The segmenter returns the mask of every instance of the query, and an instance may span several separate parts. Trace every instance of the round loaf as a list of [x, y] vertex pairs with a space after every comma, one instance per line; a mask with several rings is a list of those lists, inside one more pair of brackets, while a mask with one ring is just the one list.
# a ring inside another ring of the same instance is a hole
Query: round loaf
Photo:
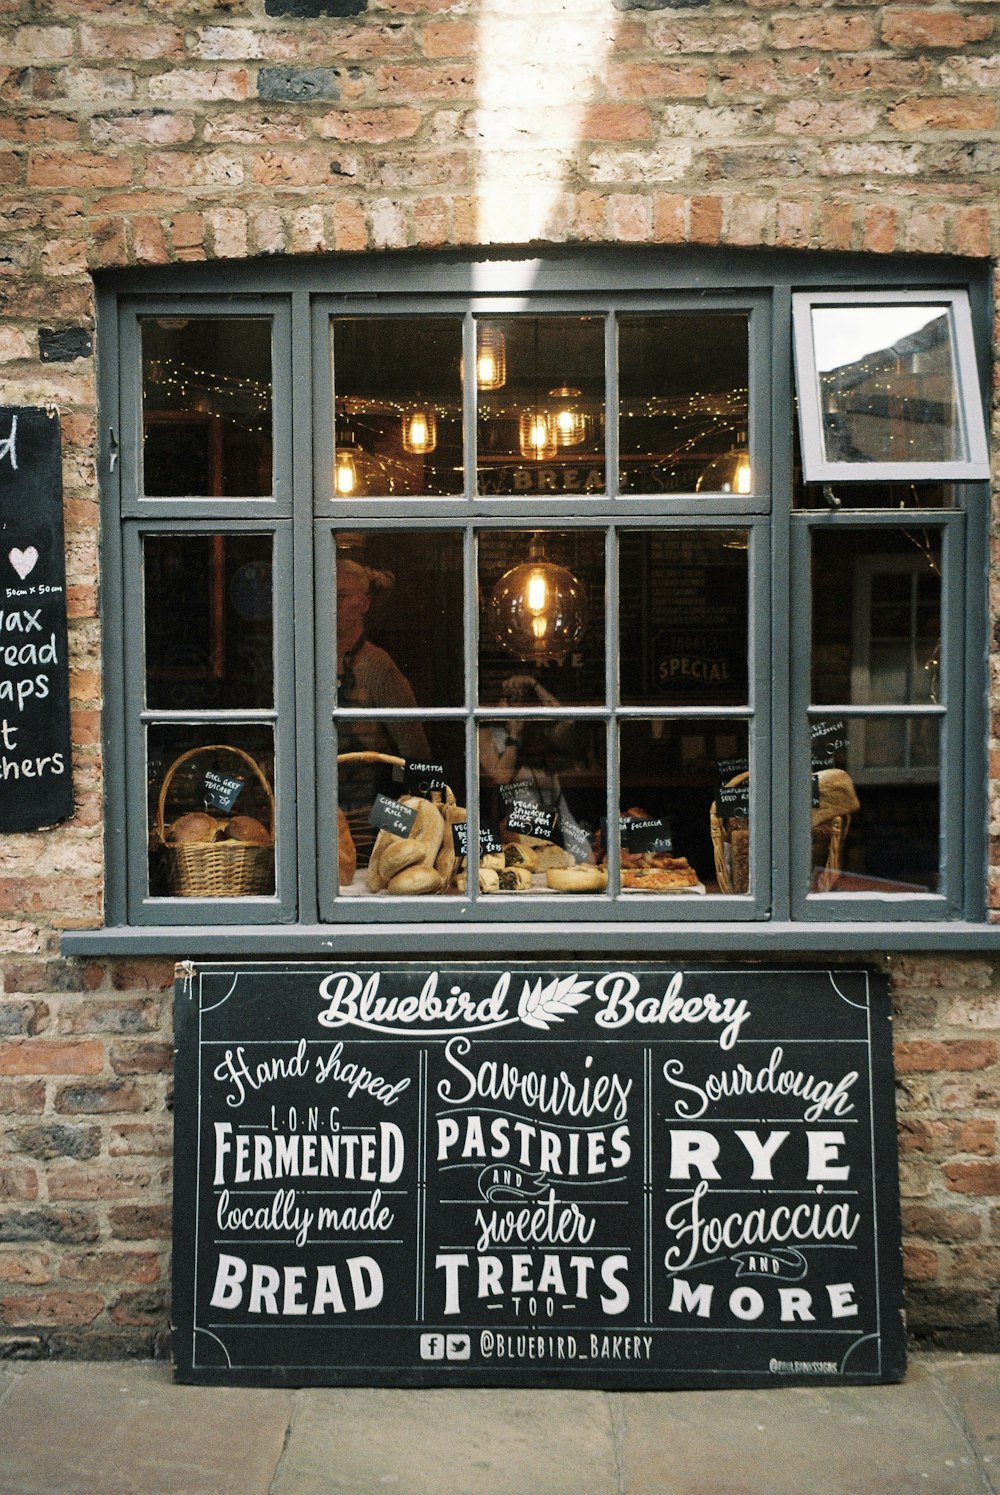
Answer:
[[578, 892], [593, 892], [606, 890], [608, 883], [607, 869], [584, 863], [566, 868], [550, 868], [545, 871], [547, 885], [555, 891]]

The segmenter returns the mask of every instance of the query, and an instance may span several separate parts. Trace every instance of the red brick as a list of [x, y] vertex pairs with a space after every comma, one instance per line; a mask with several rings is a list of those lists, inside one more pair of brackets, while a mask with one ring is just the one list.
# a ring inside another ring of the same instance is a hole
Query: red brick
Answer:
[[984, 97], [959, 97], [907, 98], [889, 110], [888, 119], [893, 128], [902, 131], [943, 130], [959, 131], [966, 135], [991, 130], [995, 125], [997, 113], [995, 101]]
[[27, 179], [29, 186], [44, 187], [121, 187], [131, 182], [133, 174], [133, 158], [129, 155], [96, 154], [79, 151], [55, 151], [38, 149], [30, 152], [28, 160]]
[[862, 51], [870, 46], [874, 39], [872, 20], [866, 16], [826, 12], [820, 15], [775, 17], [772, 23], [772, 44], [779, 49], [813, 49], [835, 52], [839, 54]]
[[887, 7], [882, 11], [882, 40], [890, 45], [913, 49], [924, 48], [958, 48], [987, 39], [993, 32], [993, 19], [991, 14], [965, 14], [949, 9], [895, 9]]
[[919, 1040], [897, 1043], [894, 1050], [896, 1070], [901, 1073], [916, 1071], [924, 1072], [977, 1070], [986, 1068], [997, 1061], [997, 1045], [994, 1040], [980, 1039], [941, 1041]]
[[647, 63], [621, 62], [610, 65], [608, 76], [608, 92], [615, 99], [642, 98], [658, 99], [704, 97], [708, 89], [708, 72], [702, 65], [667, 64], [659, 62]]
[[910, 1282], [935, 1280], [939, 1274], [939, 1263], [937, 1253], [932, 1249], [917, 1243], [903, 1243], [903, 1268], [905, 1280]]
[[992, 221], [989, 209], [981, 207], [956, 208], [953, 223], [953, 249], [960, 254], [985, 258], [990, 255], [992, 244]]
[[0, 1282], [19, 1283], [38, 1286], [48, 1283], [51, 1279], [50, 1258], [47, 1252], [40, 1250], [23, 1250], [15, 1252], [0, 1251]]
[[368, 236], [364, 210], [356, 203], [340, 199], [334, 206], [334, 248], [343, 252], [365, 250], [368, 246]]
[[20, 1163], [8, 1164], [0, 1163], [0, 1204], [16, 1201], [30, 1201], [38, 1198], [38, 1174], [35, 1168]]
[[46, 1294], [34, 1294], [0, 1299], [0, 1319], [10, 1327], [83, 1325], [93, 1323], [105, 1309], [104, 1296], [94, 1293], [51, 1292]]
[[945, 1165], [942, 1171], [947, 1187], [954, 1192], [970, 1195], [987, 1196], [1000, 1194], [1000, 1161], [987, 1163], [972, 1163], [954, 1162]]
[[123, 1292], [111, 1310], [111, 1318], [117, 1324], [127, 1326], [139, 1326], [162, 1324], [167, 1307], [167, 1298], [165, 1290], [152, 1288], [142, 1291]]
[[601, 141], [630, 140], [646, 140], [652, 136], [652, 125], [648, 109], [637, 105], [617, 104], [590, 105], [584, 112], [579, 127], [579, 135], [582, 140]]
[[60, 1260], [58, 1268], [60, 1276], [73, 1280], [114, 1283], [131, 1282], [145, 1285], [158, 1281], [162, 1274], [160, 1259], [154, 1252], [94, 1250], [67, 1255]]
[[37, 1038], [10, 1041], [0, 1046], [0, 1074], [15, 1075], [36, 1075], [99, 1074], [104, 1066], [104, 1051], [102, 1043], [98, 1039], [81, 1040]]
[[704, 196], [696, 196], [690, 200], [690, 217], [689, 238], [691, 243], [714, 244], [720, 243], [722, 220], [722, 201], [720, 197]]
[[820, 210], [819, 242], [820, 248], [831, 251], [849, 251], [853, 246], [853, 229], [854, 213], [853, 204], [849, 203], [834, 202], [822, 204]]
[[164, 990], [173, 986], [175, 966], [173, 962], [162, 958], [149, 958], [141, 960], [117, 961], [111, 969], [111, 978], [114, 989], [120, 991]]
[[330, 113], [314, 122], [316, 133], [322, 137], [347, 142], [363, 142], [371, 144], [380, 144], [398, 140], [410, 139], [417, 134], [425, 117], [419, 110], [411, 108], [386, 108], [371, 110], [356, 109]]
[[169, 1240], [171, 1233], [171, 1208], [167, 1205], [149, 1206], [122, 1206], [109, 1209], [108, 1215], [113, 1237], [123, 1240]]
[[476, 22], [460, 20], [434, 21], [423, 27], [421, 38], [421, 48], [423, 55], [429, 58], [467, 57], [476, 55], [480, 32]]

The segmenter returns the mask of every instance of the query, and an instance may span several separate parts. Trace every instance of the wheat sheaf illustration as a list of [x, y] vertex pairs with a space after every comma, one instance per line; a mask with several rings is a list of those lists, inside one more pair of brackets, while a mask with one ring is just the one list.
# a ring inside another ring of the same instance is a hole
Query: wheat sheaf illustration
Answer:
[[525, 981], [518, 1007], [518, 1015], [521, 1021], [533, 1027], [546, 1030], [553, 1024], [561, 1021], [589, 997], [590, 980], [578, 980], [577, 972], [565, 976], [553, 978], [546, 986], [541, 977], [532, 985], [530, 981]]

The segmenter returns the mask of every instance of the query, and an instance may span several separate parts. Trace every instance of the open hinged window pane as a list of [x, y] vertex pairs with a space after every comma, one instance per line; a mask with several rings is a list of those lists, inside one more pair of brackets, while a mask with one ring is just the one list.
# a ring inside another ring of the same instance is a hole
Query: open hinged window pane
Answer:
[[793, 296], [796, 372], [804, 476], [807, 482], [944, 479], [986, 479], [990, 473], [967, 293], [963, 290], [925, 293], [800, 293]]

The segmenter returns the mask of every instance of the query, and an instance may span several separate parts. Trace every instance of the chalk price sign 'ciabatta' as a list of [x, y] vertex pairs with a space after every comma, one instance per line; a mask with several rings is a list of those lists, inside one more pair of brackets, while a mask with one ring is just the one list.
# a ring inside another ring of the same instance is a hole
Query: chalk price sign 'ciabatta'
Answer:
[[174, 1352], [181, 1379], [219, 1383], [633, 1387], [882, 1382], [904, 1374], [899, 1227], [889, 1014], [885, 979], [865, 970], [785, 970], [531, 965], [355, 966], [193, 964], [178, 969]]
[[0, 407], [0, 832], [26, 831], [57, 823], [73, 813], [60, 441], [59, 418], [38, 407]]

